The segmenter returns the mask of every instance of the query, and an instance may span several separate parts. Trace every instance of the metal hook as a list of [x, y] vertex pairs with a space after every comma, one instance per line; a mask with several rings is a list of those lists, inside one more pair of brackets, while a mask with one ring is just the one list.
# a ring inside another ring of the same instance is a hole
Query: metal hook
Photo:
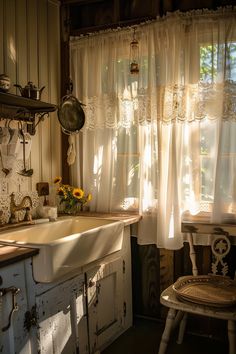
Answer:
[[0, 291], [0, 296], [3, 296], [10, 292], [12, 293], [12, 308], [9, 314], [8, 318], [8, 322], [6, 326], [2, 327], [2, 332], [7, 331], [10, 327], [11, 323], [11, 319], [14, 312], [18, 310], [19, 308], [16, 302], [16, 295], [20, 290], [20, 289], [13, 286], [11, 287], [5, 288], [1, 288]]

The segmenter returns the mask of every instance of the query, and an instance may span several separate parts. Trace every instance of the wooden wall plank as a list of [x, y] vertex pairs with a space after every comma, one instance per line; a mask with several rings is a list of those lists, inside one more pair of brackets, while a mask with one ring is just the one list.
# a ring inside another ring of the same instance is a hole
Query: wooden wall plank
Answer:
[[[15, 21], [15, 27], [16, 25], [15, 31], [16, 35], [15, 36], [16, 60], [16, 78], [14, 83], [24, 86], [26, 85], [28, 63], [27, 52], [27, 21], [26, 0], [17, 0], [15, 3], [15, 10], [16, 14]], [[31, 189], [31, 179], [27, 178], [23, 178], [20, 187], [20, 191], [26, 191]], [[20, 95], [19, 89], [15, 88], [15, 94]], [[23, 161], [21, 167], [23, 170]]]
[[[49, 70], [49, 54], [48, 50], [49, 46], [48, 35], [48, 22], [49, 24], [48, 15], [48, 5], [46, 0], [41, 0], [38, 9], [38, 46], [39, 68], [39, 83], [40, 87], [45, 86], [42, 96], [42, 100], [50, 101], [50, 93]], [[41, 149], [42, 153], [41, 172], [41, 180], [45, 181], [49, 180], [50, 176], [50, 158], [51, 154], [50, 135], [50, 126], [49, 119], [46, 118], [40, 126], [41, 136]]]
[[3, 49], [4, 45], [4, 0], [0, 0], [0, 74], [5, 72], [4, 57], [4, 51]]
[[[27, 51], [27, 17], [26, 4], [26, 0], [17, 0], [16, 3], [16, 14], [17, 12], [16, 21], [16, 82], [14, 82], [23, 86], [26, 84], [27, 76], [27, 68], [28, 64]], [[19, 90], [17, 88], [15, 93], [20, 94]]]
[[[60, 19], [61, 27], [60, 25], [61, 35], [61, 96], [67, 95], [68, 85], [68, 79], [70, 75], [69, 64], [69, 26], [64, 26], [69, 20], [69, 6], [61, 6], [61, 15]], [[64, 183], [70, 183], [70, 169], [67, 163], [67, 151], [69, 146], [68, 143], [68, 136], [61, 132], [61, 152], [62, 156], [61, 161], [62, 159], [62, 176]]]
[[[16, 68], [17, 64], [16, 43], [16, 17], [15, 0], [11, 0], [7, 1], [5, 0], [3, 9], [4, 33], [3, 44], [5, 73], [9, 76], [12, 84], [9, 93], [15, 93], [15, 88], [13, 85], [16, 81]], [[8, 186], [8, 190], [16, 192], [19, 188], [14, 180], [9, 178]]]
[[27, 45], [28, 67], [28, 71], [26, 81], [31, 81], [35, 83], [35, 85], [38, 85], [38, 69], [39, 65], [38, 58], [38, 39], [39, 41], [38, 32], [38, 6], [41, 2], [42, 1], [32, 0], [27, 0]]
[[[16, 80], [16, 50], [15, 29], [15, 0], [9, 0], [4, 2], [4, 25], [5, 29], [4, 34], [4, 56], [5, 68], [5, 72], [10, 76], [11, 82], [15, 82]], [[9, 91], [14, 93], [15, 89], [13, 86]]]
[[[26, 83], [31, 80], [38, 87], [38, 73], [39, 69], [38, 50], [38, 43], [39, 39], [38, 32], [38, 7], [41, 1], [35, 0], [27, 0], [27, 6], [26, 10], [27, 16], [27, 60], [28, 64], [27, 69], [27, 76], [25, 79]], [[41, 147], [41, 127], [39, 126], [36, 132], [35, 136], [32, 137], [33, 142], [32, 146], [31, 155], [29, 163], [31, 167], [34, 171], [33, 175], [30, 180], [31, 184], [30, 190], [35, 190], [36, 184], [40, 179], [42, 167]]]
[[[50, 103], [58, 103], [60, 95], [60, 77], [57, 73], [60, 69], [60, 22], [56, 20], [60, 19], [60, 9], [59, 5], [54, 2], [56, 1], [49, 1], [48, 4], [48, 45], [49, 83], [50, 81], [49, 93]], [[51, 154], [50, 158], [52, 162], [50, 172], [49, 179], [53, 180], [53, 178], [57, 175], [57, 171], [61, 169], [61, 160], [60, 156], [61, 146], [60, 135], [61, 137], [61, 131], [56, 112], [51, 115], [49, 120], [50, 128]], [[53, 42], [55, 45], [53, 46], [49, 45]], [[57, 71], [52, 69], [56, 67]], [[51, 25], [53, 22], [53, 26]]]
[[136, 237], [131, 237], [132, 257], [132, 271], [133, 293], [133, 310], [135, 316], [143, 316], [147, 317], [160, 318], [160, 259], [159, 249], [154, 245], [138, 245]]

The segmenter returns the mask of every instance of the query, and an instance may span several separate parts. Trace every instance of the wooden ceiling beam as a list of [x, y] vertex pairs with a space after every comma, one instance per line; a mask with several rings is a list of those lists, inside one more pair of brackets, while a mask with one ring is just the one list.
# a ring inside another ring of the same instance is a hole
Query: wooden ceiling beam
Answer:
[[63, 5], [76, 4], [81, 5], [85, 4], [96, 3], [102, 2], [105, 0], [61, 0], [61, 4]]

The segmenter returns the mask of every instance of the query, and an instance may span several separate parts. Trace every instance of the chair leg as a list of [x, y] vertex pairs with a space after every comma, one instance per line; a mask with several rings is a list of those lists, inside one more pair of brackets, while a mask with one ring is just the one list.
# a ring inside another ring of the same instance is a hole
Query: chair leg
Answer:
[[183, 341], [183, 339], [185, 331], [187, 320], [188, 314], [186, 313], [184, 313], [183, 317], [180, 323], [178, 336], [177, 343], [177, 344], [181, 344]]
[[162, 335], [161, 342], [159, 348], [158, 354], [165, 354], [169, 340], [170, 336], [173, 326], [176, 313], [176, 310], [171, 308], [170, 308], [167, 315], [165, 327], [164, 331]]
[[175, 318], [173, 326], [173, 329], [176, 329], [179, 325], [184, 315], [184, 312], [179, 310], [178, 311]]
[[229, 350], [229, 354], [235, 354], [236, 352], [236, 326], [235, 321], [231, 320], [228, 320], [228, 334]]

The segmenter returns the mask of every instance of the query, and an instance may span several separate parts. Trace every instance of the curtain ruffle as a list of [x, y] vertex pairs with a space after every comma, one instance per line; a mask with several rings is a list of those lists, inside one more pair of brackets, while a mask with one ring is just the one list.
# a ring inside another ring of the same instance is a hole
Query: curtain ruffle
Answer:
[[236, 120], [236, 83], [232, 81], [225, 81], [224, 83], [214, 84], [201, 82], [197, 84], [187, 85], [171, 85], [158, 87], [155, 93], [150, 93], [144, 89], [139, 91], [136, 97], [131, 100], [121, 96], [119, 97], [113, 94], [104, 94], [99, 97], [85, 98], [82, 100], [86, 105], [84, 109], [86, 117], [85, 129], [129, 127], [132, 125], [143, 125], [152, 123], [155, 120], [166, 124], [178, 121], [189, 122], [206, 119], [214, 120], [219, 119], [226, 121]]

